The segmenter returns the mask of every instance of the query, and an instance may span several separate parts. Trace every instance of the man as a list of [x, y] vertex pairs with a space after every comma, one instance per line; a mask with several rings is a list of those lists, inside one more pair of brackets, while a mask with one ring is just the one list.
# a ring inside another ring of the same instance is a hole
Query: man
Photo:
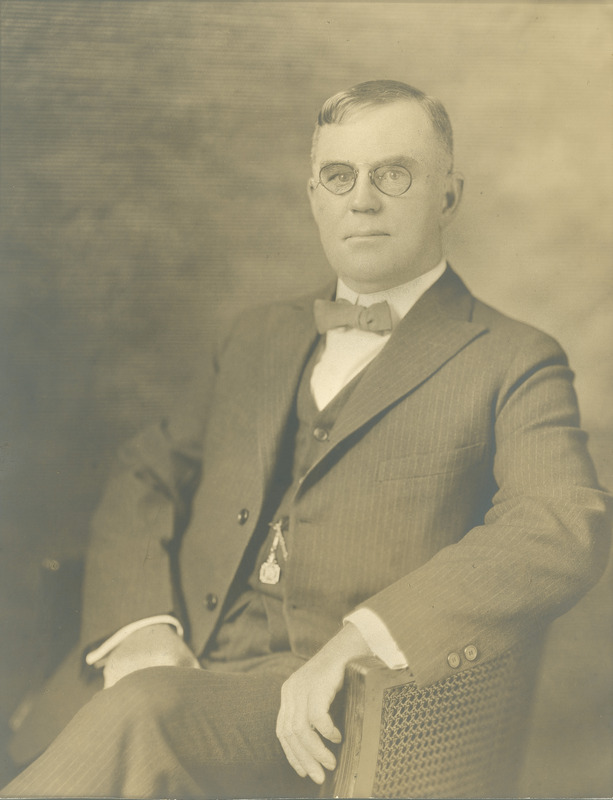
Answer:
[[[373, 652], [391, 668], [410, 666], [419, 684], [427, 685], [497, 657], [524, 641], [575, 602], [596, 580], [606, 565], [608, 497], [599, 486], [584, 443], [565, 355], [550, 337], [502, 315], [474, 299], [444, 259], [442, 233], [457, 211], [464, 181], [454, 169], [451, 126], [442, 104], [405, 84], [373, 80], [335, 96], [324, 104], [315, 132], [308, 192], [313, 214], [338, 282], [317, 295], [256, 310], [241, 317], [218, 359], [216, 382], [204, 430], [166, 423], [136, 439], [126, 451], [95, 518], [86, 579], [82, 638], [88, 664], [103, 671], [105, 688], [85, 704], [45, 753], [4, 790], [6, 795], [117, 796], [284, 796], [310, 794], [335, 765], [334, 746], [341, 738], [330, 711], [350, 659]], [[173, 557], [173, 534], [182, 539], [176, 563]]]

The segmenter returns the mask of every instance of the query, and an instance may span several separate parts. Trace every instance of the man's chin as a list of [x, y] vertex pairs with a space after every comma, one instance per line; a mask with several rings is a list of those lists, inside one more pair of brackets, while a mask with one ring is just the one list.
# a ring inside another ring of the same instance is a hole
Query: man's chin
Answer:
[[361, 294], [371, 293], [385, 290], [409, 281], [411, 278], [404, 275], [386, 265], [374, 265], [372, 259], [363, 260], [357, 261], [336, 271], [338, 276], [349, 289]]

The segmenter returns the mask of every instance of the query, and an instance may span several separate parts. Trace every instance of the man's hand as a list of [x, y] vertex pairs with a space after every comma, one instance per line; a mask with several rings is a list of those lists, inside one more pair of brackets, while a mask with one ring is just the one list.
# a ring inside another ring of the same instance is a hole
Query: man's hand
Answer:
[[104, 681], [104, 688], [108, 688], [127, 675], [138, 670], [155, 666], [174, 666], [200, 668], [198, 660], [173, 627], [165, 624], [154, 624], [133, 632], [116, 647], [100, 663], [103, 669]]
[[278, 715], [276, 732], [289, 763], [301, 777], [309, 776], [315, 783], [322, 784], [325, 777], [323, 767], [332, 771], [337, 764], [333, 753], [324, 745], [321, 736], [336, 744], [341, 741], [341, 734], [335, 726], [329, 713], [332, 702], [343, 684], [345, 668], [348, 662], [355, 657], [373, 654], [354, 624], [349, 623], [324, 646], [318, 653], [299, 669], [283, 684], [281, 692], [281, 707]]

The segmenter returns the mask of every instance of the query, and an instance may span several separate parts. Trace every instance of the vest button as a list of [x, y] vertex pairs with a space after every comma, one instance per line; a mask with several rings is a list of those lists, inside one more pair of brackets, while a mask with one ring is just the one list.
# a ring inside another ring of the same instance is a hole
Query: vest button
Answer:
[[329, 437], [329, 432], [324, 428], [318, 427], [313, 430], [313, 435], [315, 439], [321, 442], [327, 441]]
[[205, 602], [206, 606], [209, 611], [214, 611], [218, 604], [218, 598], [216, 594], [210, 593], [206, 595]]
[[246, 523], [249, 517], [249, 510], [245, 508], [243, 508], [238, 512], [237, 519], [238, 524], [243, 525]]

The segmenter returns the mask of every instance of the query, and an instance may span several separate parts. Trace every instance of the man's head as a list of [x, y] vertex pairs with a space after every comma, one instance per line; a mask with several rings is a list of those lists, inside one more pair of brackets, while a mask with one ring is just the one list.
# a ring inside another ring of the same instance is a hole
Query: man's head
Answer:
[[453, 139], [451, 126], [445, 110], [440, 102], [405, 84], [393, 81], [370, 81], [329, 98], [321, 109], [313, 138], [312, 159], [313, 174], [309, 182], [309, 197], [324, 249], [333, 268], [346, 284], [360, 293], [377, 291], [407, 282], [435, 266], [442, 257], [442, 231], [455, 214], [461, 195], [463, 178], [453, 171]]

